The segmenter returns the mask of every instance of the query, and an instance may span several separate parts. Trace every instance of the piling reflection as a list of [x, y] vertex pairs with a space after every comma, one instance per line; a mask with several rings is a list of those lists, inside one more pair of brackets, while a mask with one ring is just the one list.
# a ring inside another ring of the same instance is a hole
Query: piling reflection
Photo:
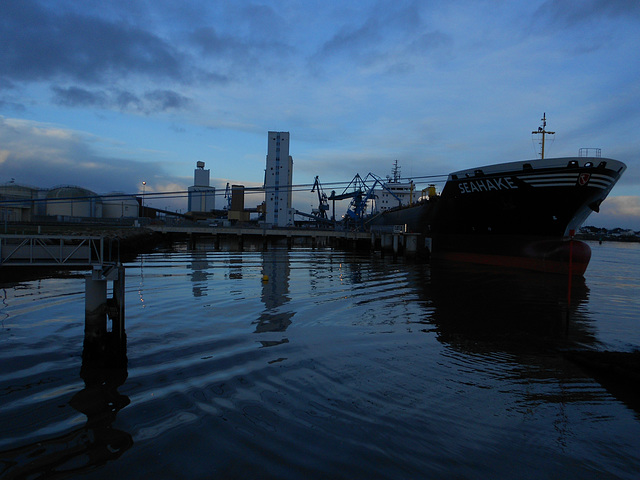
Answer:
[[115, 332], [96, 332], [87, 327], [85, 333], [80, 374], [85, 386], [70, 399], [69, 405], [87, 417], [86, 423], [83, 427], [62, 435], [0, 453], [1, 475], [3, 479], [34, 478], [50, 478], [82, 473], [118, 458], [133, 445], [133, 437], [128, 433], [112, 427], [119, 411], [130, 403], [129, 397], [119, 393], [117, 389], [124, 384], [128, 376], [126, 346], [126, 337]]

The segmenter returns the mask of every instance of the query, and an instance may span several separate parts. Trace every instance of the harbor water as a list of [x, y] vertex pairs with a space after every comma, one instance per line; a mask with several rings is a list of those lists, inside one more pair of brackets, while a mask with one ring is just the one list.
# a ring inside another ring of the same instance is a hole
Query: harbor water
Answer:
[[640, 475], [640, 412], [631, 400], [611, 389], [566, 355], [569, 351], [589, 349], [631, 352], [640, 349], [640, 243], [592, 243], [592, 260], [583, 280], [568, 278], [460, 265], [431, 265], [372, 254], [321, 249], [277, 249], [239, 252], [200, 245], [195, 251], [178, 244], [173, 250], [142, 255], [126, 265], [126, 344], [110, 354], [107, 343], [89, 355], [85, 332], [85, 271], [51, 275], [0, 284], [0, 478], [231, 479], [235, 478], [286, 479], [513, 479], [637, 479]]

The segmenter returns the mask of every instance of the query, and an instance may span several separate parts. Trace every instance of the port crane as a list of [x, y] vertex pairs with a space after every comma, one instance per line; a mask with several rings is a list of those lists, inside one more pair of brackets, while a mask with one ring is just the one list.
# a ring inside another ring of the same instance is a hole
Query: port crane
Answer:
[[318, 208], [311, 213], [323, 219], [328, 219], [327, 211], [329, 210], [328, 198], [326, 194], [325, 194], [319, 181], [319, 177], [317, 175], [311, 191], [312, 193], [316, 190], [318, 197]]
[[345, 216], [346, 222], [353, 222], [357, 228], [364, 226], [364, 218], [367, 212], [367, 207], [370, 201], [376, 201], [375, 189], [379, 184], [382, 189], [387, 191], [398, 201], [398, 205], [401, 206], [401, 200], [389, 189], [381, 178], [369, 172], [364, 181], [358, 173], [347, 186], [342, 195], [336, 196], [332, 191], [332, 196], [328, 198], [333, 201], [343, 199], [352, 198]]

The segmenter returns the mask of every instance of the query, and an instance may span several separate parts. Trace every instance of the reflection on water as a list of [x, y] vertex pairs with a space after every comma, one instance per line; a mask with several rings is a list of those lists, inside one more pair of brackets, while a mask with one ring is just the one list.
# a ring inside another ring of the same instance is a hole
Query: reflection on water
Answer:
[[562, 354], [567, 348], [601, 347], [606, 327], [599, 312], [613, 309], [602, 288], [615, 289], [619, 317], [633, 318], [634, 301], [624, 302], [625, 286], [600, 283], [597, 267], [592, 281], [574, 281], [570, 296], [565, 278], [451, 264], [442, 268], [350, 253], [277, 249], [266, 251], [185, 250], [143, 256], [127, 267], [127, 348], [107, 343], [78, 345], [83, 301], [81, 279], [8, 286], [1, 308], [0, 357], [0, 475], [19, 478], [23, 473], [81, 472], [88, 478], [152, 478], [633, 478], [640, 468], [640, 418]]
[[265, 308], [258, 318], [255, 331], [257, 333], [272, 332], [284, 332], [291, 323], [295, 312], [286, 310], [286, 305], [290, 299], [288, 296], [290, 271], [289, 252], [283, 249], [273, 249], [262, 254], [263, 264], [262, 270], [264, 277], [262, 283], [262, 291], [261, 298]]
[[417, 279], [416, 287], [425, 301], [432, 302], [434, 310], [429, 322], [436, 327], [439, 340], [462, 347], [466, 344], [472, 351], [478, 342], [494, 348], [522, 351], [528, 349], [551, 349], [562, 346], [591, 345], [595, 339], [584, 316], [582, 308], [588, 300], [589, 290], [583, 278], [572, 280], [570, 296], [568, 280], [561, 276], [547, 275], [534, 272], [514, 271], [481, 266], [453, 264], [445, 267], [434, 267], [422, 273]]
[[[129, 404], [129, 398], [119, 393], [117, 389], [124, 384], [127, 378], [126, 338], [119, 339], [113, 332], [96, 332], [86, 328], [82, 356], [82, 364], [79, 377], [84, 381], [84, 388], [73, 395], [67, 404], [86, 417], [86, 425], [59, 436], [48, 438], [0, 453], [0, 462], [2, 478], [31, 478], [58, 477], [81, 473], [117, 459], [134, 444], [132, 436], [128, 433], [113, 427], [118, 412]], [[13, 422], [21, 420], [13, 418]]]
[[194, 297], [207, 296], [207, 286], [208, 280], [212, 275], [209, 271], [211, 266], [207, 258], [206, 252], [202, 251], [193, 251], [192, 258], [190, 265], [191, 271], [192, 269], [191, 279]]

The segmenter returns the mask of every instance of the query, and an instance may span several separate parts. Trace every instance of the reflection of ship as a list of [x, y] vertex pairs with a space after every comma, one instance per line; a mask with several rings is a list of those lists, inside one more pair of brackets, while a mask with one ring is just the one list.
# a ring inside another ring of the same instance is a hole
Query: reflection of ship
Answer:
[[621, 161], [598, 157], [574, 157], [533, 160], [491, 165], [453, 172], [449, 176], [440, 196], [432, 195], [417, 205], [388, 210], [370, 220], [370, 225], [406, 225], [409, 231], [424, 233], [432, 238], [432, 258], [517, 267], [541, 271], [582, 275], [587, 267], [591, 253], [589, 246], [579, 241], [568, 241], [592, 211], [596, 211], [626, 168]]
[[[571, 384], [583, 384], [582, 378], [590, 377], [604, 387], [608, 392], [640, 414], [640, 396], [637, 392], [637, 383], [640, 378], [640, 352], [615, 352], [598, 350], [601, 346], [584, 307], [589, 297], [589, 289], [583, 278], [575, 278], [571, 285], [571, 296], [567, 295], [569, 286], [566, 278], [528, 271], [459, 263], [443, 266], [432, 266], [418, 275], [415, 284], [419, 297], [429, 308], [429, 316], [419, 322], [435, 333], [440, 342], [457, 351], [476, 356], [473, 361], [493, 361], [496, 356], [509, 359], [527, 367], [535, 367], [537, 379], [548, 378], [567, 382], [561, 398], [566, 402], [573, 400], [582, 402], [599, 393], [584, 387], [572, 389]], [[533, 401], [539, 401], [545, 397], [534, 396]]]
[[547, 352], [573, 345], [589, 346], [595, 343], [594, 333], [581, 313], [581, 306], [588, 300], [589, 290], [583, 278], [575, 278], [571, 286], [571, 295], [568, 295], [568, 283], [566, 277], [545, 275], [538, 272], [459, 263], [445, 266], [431, 266], [420, 278], [418, 284], [419, 295], [434, 308], [428, 323], [434, 326], [441, 342], [470, 351], [488, 349], [523, 353], [527, 351]]

